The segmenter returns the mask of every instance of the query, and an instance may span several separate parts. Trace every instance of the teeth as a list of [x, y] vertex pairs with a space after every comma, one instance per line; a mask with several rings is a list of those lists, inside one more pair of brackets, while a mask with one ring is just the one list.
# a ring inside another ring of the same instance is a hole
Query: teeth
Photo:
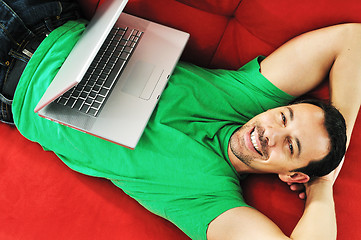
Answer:
[[254, 130], [251, 134], [251, 141], [255, 149], [259, 152], [259, 148], [256, 141], [255, 131]]

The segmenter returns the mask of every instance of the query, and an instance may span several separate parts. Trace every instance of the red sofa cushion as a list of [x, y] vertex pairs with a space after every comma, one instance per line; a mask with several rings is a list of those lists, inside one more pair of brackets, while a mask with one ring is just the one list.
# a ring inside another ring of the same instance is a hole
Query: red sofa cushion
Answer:
[[[150, 213], [116, 187], [106, 180], [85, 176], [68, 169], [53, 153], [43, 151], [40, 146], [23, 138], [15, 128], [0, 123], [0, 192], [0, 221], [2, 225], [0, 229], [0, 239], [189, 239], [184, 234], [169, 222]], [[304, 32], [322, 27], [345, 22], [361, 22], [361, 3], [357, 0], [309, 0], [297, 1], [275, 0], [204, 0], [200, 1], [182, 0], [129, 0], [125, 11], [190, 33], [191, 37], [181, 59], [206, 67], [233, 69], [238, 68], [257, 55], [267, 55], [287, 40]], [[361, 152], [359, 148], [361, 133], [360, 120], [355, 127], [345, 164], [335, 185], [335, 198], [338, 226], [338, 240], [361, 239], [361, 232], [356, 225], [361, 214], [361, 208], [359, 202], [361, 198], [361, 182], [358, 176], [358, 170], [361, 166], [357, 158]], [[303, 211], [303, 202], [274, 176], [270, 175], [248, 177], [243, 183], [246, 200], [277, 223], [285, 233], [289, 234], [299, 219]], [[99, 0], [79, 0], [87, 17], [91, 17]], [[312, 95], [327, 98], [327, 87], [323, 86], [316, 91], [312, 91]]]

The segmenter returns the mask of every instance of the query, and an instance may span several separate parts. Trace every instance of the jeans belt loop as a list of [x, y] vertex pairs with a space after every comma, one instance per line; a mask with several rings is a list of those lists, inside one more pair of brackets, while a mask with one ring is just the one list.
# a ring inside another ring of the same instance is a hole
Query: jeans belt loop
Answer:
[[33, 56], [33, 53], [28, 50], [25, 48], [24, 48], [22, 52], [24, 54], [30, 58]]

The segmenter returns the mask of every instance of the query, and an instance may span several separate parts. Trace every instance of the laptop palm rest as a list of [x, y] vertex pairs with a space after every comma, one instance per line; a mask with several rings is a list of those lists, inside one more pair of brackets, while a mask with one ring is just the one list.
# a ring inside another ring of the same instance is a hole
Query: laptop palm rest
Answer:
[[74, 109], [52, 102], [48, 106], [44, 108], [44, 115], [51, 120], [57, 119], [55, 121], [60, 123], [60, 124], [72, 126], [80, 130], [84, 130], [86, 131], [92, 129], [93, 126], [96, 121], [96, 118], [90, 116], [80, 112]]
[[137, 61], [133, 66], [130, 72], [126, 77], [125, 82], [122, 88], [122, 91], [129, 94], [140, 98], [145, 100], [149, 100], [163, 72], [163, 69], [159, 69], [154, 65], [150, 63], [142, 61]]

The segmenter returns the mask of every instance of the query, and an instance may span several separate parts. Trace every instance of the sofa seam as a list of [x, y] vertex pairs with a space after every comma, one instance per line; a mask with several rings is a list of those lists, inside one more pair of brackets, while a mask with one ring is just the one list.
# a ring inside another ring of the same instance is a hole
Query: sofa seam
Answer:
[[[214, 61], [215, 56], [219, 49], [221, 43], [224, 38], [225, 33], [228, 28], [230, 23], [232, 19], [236, 19], [236, 21], [240, 23], [235, 17], [235, 14], [236, 12], [239, 8], [243, 1], [244, 0], [240, 0], [237, 6], [231, 15], [229, 15], [229, 19], [227, 16], [223, 16], [228, 18], [227, 23], [222, 34], [221, 35], [217, 44], [217, 48], [214, 51], [211, 57], [210, 63], [207, 65], [211, 66], [213, 66], [212, 65]], [[247, 31], [249, 32], [248, 28]], [[243, 26], [242, 23], [241, 25]]]

